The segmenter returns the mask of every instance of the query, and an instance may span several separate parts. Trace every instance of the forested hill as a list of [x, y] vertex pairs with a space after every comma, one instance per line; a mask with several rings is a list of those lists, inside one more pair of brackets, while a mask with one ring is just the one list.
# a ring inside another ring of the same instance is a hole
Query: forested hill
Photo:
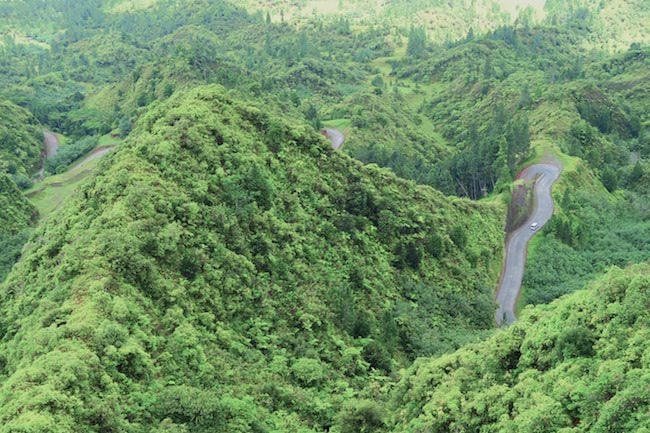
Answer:
[[333, 150], [327, 141], [308, 126], [275, 117], [270, 111], [236, 100], [217, 85], [177, 94], [145, 115], [123, 146], [103, 162], [103, 172], [83, 187], [77, 196], [33, 235], [21, 259], [0, 289], [0, 431], [87, 432], [212, 431], [325, 431], [335, 424], [344, 406], [356, 397], [375, 398], [384, 377], [404, 364], [408, 358], [455, 348], [475, 330], [491, 328], [493, 313], [492, 291], [502, 253], [502, 208], [449, 197], [398, 178], [381, 168], [367, 167]]
[[43, 132], [38, 122], [29, 112], [7, 100], [0, 99], [0, 137], [0, 173], [5, 173], [11, 176], [15, 183], [23, 187], [30, 182], [31, 175], [36, 170], [40, 163], [40, 158], [42, 150]]
[[[648, 432], [648, 265], [628, 266], [650, 261], [650, 87], [650, 3], [639, 0], [353, 0], [187, 0], [0, 0], [0, 419], [0, 433], [427, 432]], [[554, 215], [531, 242], [520, 304], [544, 303], [580, 288], [612, 266], [619, 267], [584, 291], [520, 313], [521, 321], [508, 329], [494, 329], [494, 290], [502, 261], [506, 207], [527, 205], [525, 196], [511, 202], [511, 189], [532, 185], [513, 179], [524, 167], [544, 160], [563, 167], [553, 191]], [[59, 156], [46, 160], [44, 180], [26, 192], [41, 164], [43, 127], [61, 136]], [[319, 132], [325, 127], [341, 130], [346, 141], [337, 152]], [[506, 17], [501, 5], [538, 5]]]
[[20, 254], [20, 250], [28, 235], [27, 229], [36, 221], [36, 210], [23, 195], [20, 189], [31, 185], [31, 176], [40, 164], [41, 151], [43, 138], [43, 131], [34, 117], [24, 109], [8, 101], [0, 99], [0, 282]]
[[616, 269], [590, 285], [587, 290], [577, 292], [549, 305], [528, 310], [514, 326], [477, 345], [470, 345], [455, 353], [435, 359], [421, 359], [412, 366], [396, 388], [393, 403], [397, 421], [394, 431], [444, 433], [452, 431], [478, 431], [527, 433], [578, 432], [601, 433], [609, 432], [642, 433], [650, 428], [650, 288], [650, 266], [643, 264], [623, 270]]

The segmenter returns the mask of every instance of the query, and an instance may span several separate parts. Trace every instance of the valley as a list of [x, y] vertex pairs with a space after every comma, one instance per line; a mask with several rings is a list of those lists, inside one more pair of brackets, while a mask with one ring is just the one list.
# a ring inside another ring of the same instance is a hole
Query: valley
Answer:
[[650, 253], [650, 32], [650, 10], [643, 1], [401, 1], [76, 0], [10, 0], [0, 7], [0, 433], [195, 433], [395, 433], [399, 432], [642, 433], [649, 429]]

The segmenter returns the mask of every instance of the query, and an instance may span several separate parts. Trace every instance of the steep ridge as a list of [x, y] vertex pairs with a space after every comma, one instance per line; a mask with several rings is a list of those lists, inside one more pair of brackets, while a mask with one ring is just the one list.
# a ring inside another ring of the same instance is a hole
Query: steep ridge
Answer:
[[334, 150], [319, 134], [303, 124], [290, 124], [254, 106], [233, 100], [221, 87], [209, 86], [178, 94], [145, 115], [122, 147], [101, 160], [103, 168], [57, 215], [57, 224], [45, 224], [32, 238], [23, 257], [0, 289], [0, 418], [1, 432], [33, 428], [42, 431], [192, 431], [327, 431], [335, 423], [343, 404], [356, 396], [367, 397], [374, 393], [367, 383], [402, 365], [405, 358], [457, 347], [452, 337], [491, 327], [493, 312], [491, 289], [500, 265], [502, 208], [452, 198], [395, 177], [388, 171], [363, 165]]
[[42, 146], [42, 129], [32, 115], [24, 109], [8, 101], [0, 99], [0, 283], [4, 280], [7, 273], [20, 254], [21, 249], [27, 238], [29, 228], [36, 219], [37, 210], [24, 198], [20, 188], [25, 188], [31, 185], [31, 178], [38, 164]]
[[38, 164], [42, 149], [43, 134], [37, 120], [26, 110], [8, 101], [0, 99], [0, 135], [0, 173], [9, 173], [16, 183], [20, 184], [24, 181], [28, 181]]

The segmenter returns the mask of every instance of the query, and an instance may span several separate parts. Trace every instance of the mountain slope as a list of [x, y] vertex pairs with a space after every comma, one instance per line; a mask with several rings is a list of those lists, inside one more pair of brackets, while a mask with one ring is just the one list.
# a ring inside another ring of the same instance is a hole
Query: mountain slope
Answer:
[[528, 309], [514, 326], [477, 345], [470, 345], [453, 354], [434, 359], [422, 359], [411, 367], [396, 390], [394, 403], [398, 413], [395, 431], [412, 432], [484, 431], [489, 432], [591, 432], [646, 432], [650, 426], [649, 410], [650, 400], [650, 304], [650, 266], [643, 264], [623, 270], [615, 269], [594, 283], [588, 290], [577, 292], [546, 306]]
[[366, 387], [373, 377], [387, 374], [406, 357], [455, 347], [469, 331], [492, 327], [492, 287], [501, 259], [501, 208], [446, 197], [430, 189], [416, 186], [375, 167], [366, 167], [330, 149], [329, 143], [304, 124], [291, 124], [255, 107], [234, 100], [216, 85], [176, 95], [144, 116], [123, 147], [106, 157], [103, 173], [85, 185], [73, 200], [33, 236], [24, 256], [2, 286], [0, 300], [0, 432], [37, 431], [184, 431], [324, 431], [331, 427], [344, 401], [374, 392]]
[[4, 280], [5, 276], [20, 254], [21, 249], [27, 238], [29, 227], [35, 222], [36, 210], [25, 198], [19, 188], [31, 185], [31, 176], [34, 172], [39, 161], [42, 145], [42, 131], [37, 122], [30, 113], [10, 102], [0, 99], [0, 159], [0, 282]]
[[38, 123], [28, 111], [8, 101], [0, 99], [0, 111], [3, 115], [0, 119], [0, 173], [9, 173], [18, 184], [28, 181], [36, 169], [41, 154], [43, 135]]

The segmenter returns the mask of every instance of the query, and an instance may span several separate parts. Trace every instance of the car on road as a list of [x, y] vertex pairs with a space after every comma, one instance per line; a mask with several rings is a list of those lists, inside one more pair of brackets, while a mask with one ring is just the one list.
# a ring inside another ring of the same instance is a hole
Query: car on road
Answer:
[[538, 222], [533, 222], [530, 226], [530, 230], [536, 230], [540, 227], [539, 226]]

